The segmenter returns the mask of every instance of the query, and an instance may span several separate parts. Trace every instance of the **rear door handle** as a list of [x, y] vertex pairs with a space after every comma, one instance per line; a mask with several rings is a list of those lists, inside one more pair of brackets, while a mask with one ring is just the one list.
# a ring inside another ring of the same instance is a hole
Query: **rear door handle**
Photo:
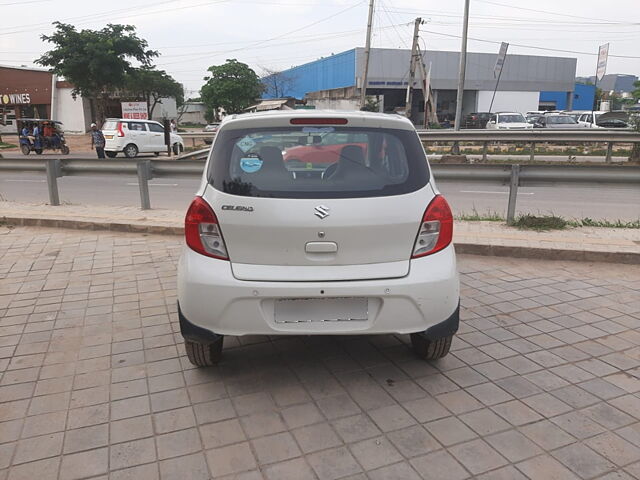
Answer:
[[338, 248], [337, 243], [333, 242], [308, 242], [305, 246], [305, 251], [308, 253], [333, 253], [337, 252]]

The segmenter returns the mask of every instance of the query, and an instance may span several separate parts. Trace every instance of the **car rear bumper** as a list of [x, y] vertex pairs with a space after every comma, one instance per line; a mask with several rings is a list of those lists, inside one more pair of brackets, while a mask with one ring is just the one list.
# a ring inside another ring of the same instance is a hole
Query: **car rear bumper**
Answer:
[[[450, 246], [436, 254], [412, 260], [409, 274], [400, 278], [352, 281], [300, 282], [271, 282], [238, 280], [233, 275], [230, 262], [206, 257], [185, 248], [178, 266], [178, 299], [182, 324], [222, 335], [234, 335], [263, 334], [267, 335], [350, 334], [373, 334], [430, 332], [434, 339], [457, 331], [459, 300], [459, 285], [454, 248]], [[367, 298], [367, 319], [361, 320], [279, 323], [276, 318], [276, 302], [281, 299], [317, 299], [356, 298]]]

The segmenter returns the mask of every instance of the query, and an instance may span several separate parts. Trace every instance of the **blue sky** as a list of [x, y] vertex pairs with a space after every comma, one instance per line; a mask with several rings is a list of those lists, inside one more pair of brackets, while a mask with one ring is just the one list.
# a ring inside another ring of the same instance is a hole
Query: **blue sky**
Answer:
[[[0, 0], [0, 64], [29, 65], [48, 48], [39, 38], [40, 34], [52, 32], [51, 22], [55, 19], [75, 24], [80, 28], [99, 28], [108, 23], [125, 23], [135, 25], [140, 35], [163, 55], [155, 62], [188, 88], [196, 93], [208, 66], [225, 62], [225, 58], [234, 58], [247, 63], [260, 74], [262, 67], [277, 69], [286, 68], [364, 44], [368, 0], [111, 0], [107, 2], [84, 2], [65, 0]], [[608, 73], [640, 74], [640, 13], [636, 0], [612, 0], [605, 3], [593, 0], [471, 0], [470, 51], [497, 52], [499, 46], [495, 42], [506, 41], [512, 44], [508, 53], [577, 57], [579, 75], [594, 74], [596, 57], [581, 52], [597, 53], [598, 45], [611, 42]], [[414, 18], [420, 16], [427, 21], [421, 32], [422, 45], [435, 50], [459, 50], [463, 0], [440, 2], [421, 0], [376, 0], [373, 47], [405, 48], [410, 44]], [[567, 50], [571, 52], [556, 52], [543, 49]], [[634, 57], [618, 58], [613, 55]]]

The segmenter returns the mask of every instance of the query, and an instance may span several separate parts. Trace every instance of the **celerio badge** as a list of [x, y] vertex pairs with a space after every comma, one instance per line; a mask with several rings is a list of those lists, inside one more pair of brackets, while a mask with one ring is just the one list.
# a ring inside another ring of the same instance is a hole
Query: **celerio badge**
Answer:
[[329, 211], [330, 211], [329, 207], [327, 207], [323, 205], [320, 205], [315, 207], [314, 212], [315, 216], [316, 216], [321, 219], [323, 219], [329, 216]]

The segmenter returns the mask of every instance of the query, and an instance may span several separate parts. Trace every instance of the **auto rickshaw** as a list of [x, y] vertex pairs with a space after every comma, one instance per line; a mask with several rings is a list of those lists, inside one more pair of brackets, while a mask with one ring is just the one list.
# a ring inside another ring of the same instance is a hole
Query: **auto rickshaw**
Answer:
[[58, 150], [65, 155], [69, 154], [69, 148], [66, 144], [62, 122], [46, 119], [39, 119], [25, 118], [17, 120], [17, 124], [20, 147], [23, 154], [27, 155], [32, 151], [39, 155], [48, 150], [56, 151]]

